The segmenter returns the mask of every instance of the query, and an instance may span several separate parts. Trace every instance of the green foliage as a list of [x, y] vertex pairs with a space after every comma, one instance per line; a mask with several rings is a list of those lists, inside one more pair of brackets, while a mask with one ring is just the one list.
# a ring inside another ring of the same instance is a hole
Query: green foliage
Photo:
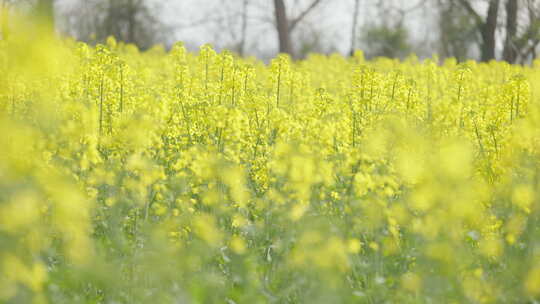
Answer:
[[369, 58], [378, 57], [400, 58], [402, 59], [411, 53], [412, 49], [408, 40], [409, 36], [408, 29], [401, 24], [399, 24], [392, 26], [384, 24], [382, 25], [371, 25], [366, 28], [363, 33], [361, 39], [366, 47], [366, 54]]

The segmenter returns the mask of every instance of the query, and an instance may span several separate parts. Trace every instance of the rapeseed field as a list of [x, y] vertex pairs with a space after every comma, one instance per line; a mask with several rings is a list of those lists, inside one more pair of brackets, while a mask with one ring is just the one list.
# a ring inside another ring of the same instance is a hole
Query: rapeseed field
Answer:
[[144, 52], [110, 38], [105, 45], [92, 46], [69, 40], [54, 38], [27, 24], [0, 43], [0, 303], [539, 303], [540, 290], [540, 60], [527, 67], [503, 63], [409, 58], [403, 61], [382, 58], [366, 61], [360, 51], [350, 58], [339, 55], [313, 55], [297, 62], [282, 54], [267, 64], [252, 58], [240, 58], [228, 51], [217, 52], [208, 44], [193, 54], [179, 42], [168, 52], [159, 46]]

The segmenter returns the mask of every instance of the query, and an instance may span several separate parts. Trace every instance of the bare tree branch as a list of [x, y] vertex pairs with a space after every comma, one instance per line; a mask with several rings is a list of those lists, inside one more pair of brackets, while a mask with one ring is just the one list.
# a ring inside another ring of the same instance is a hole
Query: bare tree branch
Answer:
[[475, 20], [475, 21], [477, 24], [477, 26], [483, 26], [484, 22], [483, 22], [482, 18], [471, 5], [469, 2], [469, 0], [459, 0], [459, 2], [469, 13]]
[[314, 0], [311, 4], [310, 6], [309, 6], [294, 19], [289, 22], [289, 29], [288, 27], [289, 32], [291, 32], [301, 20], [307, 16], [317, 5], [321, 3], [321, 0]]
[[245, 51], [246, 37], [247, 28], [248, 12], [248, 0], [244, 0], [243, 2], [242, 9], [242, 14], [241, 35], [241, 39], [239, 45], [239, 50], [238, 50], [240, 55], [243, 56]]
[[352, 22], [351, 35], [351, 44], [349, 54], [351, 56], [353, 55], [356, 47], [356, 43], [355, 43], [357, 38], [356, 35], [356, 31], [358, 18], [359, 4], [360, 0], [355, 0], [354, 7]]
[[410, 12], [414, 11], [425, 5], [429, 0], [421, 0], [416, 4], [408, 8], [403, 9], [403, 12], [406, 14]]

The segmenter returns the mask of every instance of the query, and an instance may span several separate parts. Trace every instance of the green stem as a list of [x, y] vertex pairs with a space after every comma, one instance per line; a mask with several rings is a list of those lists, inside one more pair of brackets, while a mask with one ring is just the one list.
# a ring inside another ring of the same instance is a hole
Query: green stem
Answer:
[[280, 61], [278, 69], [278, 73], [277, 90], [276, 103], [276, 107], [279, 107], [280, 96], [280, 92], [281, 74], [281, 61]]
[[121, 68], [120, 71], [120, 105], [119, 112], [122, 113], [123, 111], [124, 92], [123, 68]]
[[103, 103], [104, 95], [103, 97], [104, 85], [104, 77], [105, 76], [101, 75], [100, 88], [99, 86], [100, 95], [99, 114], [99, 134], [101, 137], [103, 126]]

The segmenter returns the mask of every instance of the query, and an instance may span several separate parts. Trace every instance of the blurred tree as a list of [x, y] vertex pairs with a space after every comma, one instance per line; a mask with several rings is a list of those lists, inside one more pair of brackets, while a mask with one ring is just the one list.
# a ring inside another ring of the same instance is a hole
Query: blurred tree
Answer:
[[243, 0], [242, 5], [241, 22], [242, 20], [241, 27], [241, 36], [239, 45], [238, 50], [240, 56], [243, 56], [245, 53], [247, 30], [248, 7], [248, 0]]
[[453, 57], [460, 61], [463, 61], [470, 57], [470, 52], [472, 48], [477, 42], [477, 35], [474, 21], [467, 12], [465, 12], [463, 7], [454, 1], [438, 0], [436, 4], [437, 5], [438, 15], [439, 38], [438, 42], [441, 55], [444, 58], [449, 57]]
[[182, 28], [188, 28], [193, 25], [198, 26], [205, 26], [207, 30], [213, 34], [212, 41], [219, 43], [222, 47], [238, 53], [240, 56], [244, 56], [248, 48], [248, 39], [247, 35], [248, 29], [248, 21], [250, 10], [250, 0], [243, 0], [239, 1], [230, 1], [222, 3], [219, 10], [210, 9], [201, 20], [197, 20], [192, 24], [184, 24], [179, 26]]
[[[421, 42], [422, 48], [415, 48], [416, 43], [420, 44], [420, 42], [413, 43], [410, 35], [409, 28], [406, 23], [413, 18], [418, 18], [418, 10], [422, 8], [427, 8], [428, 0], [423, 0], [407, 1], [407, 3], [396, 1], [377, 0], [372, 3], [375, 14], [369, 19], [367, 19], [367, 24], [363, 26], [362, 32], [357, 39], [359, 38], [362, 44], [366, 57], [370, 58], [382, 56], [394, 58], [403, 58], [415, 51], [421, 51], [425, 53], [429, 47], [426, 42]], [[356, 0], [353, 14], [355, 17], [360, 9]], [[366, 15], [369, 14], [369, 8], [366, 4]], [[353, 24], [353, 31], [357, 26]], [[355, 22], [355, 18], [353, 18], [353, 23]], [[354, 45], [352, 40], [351, 46]]]
[[470, 0], [459, 0], [459, 2], [467, 12], [474, 20], [477, 32], [480, 34], [481, 40], [480, 44], [481, 60], [485, 62], [490, 60], [495, 59], [496, 37], [496, 32], [498, 25], [498, 18], [499, 14], [500, 0], [488, 0], [487, 7], [487, 12], [484, 17], [473, 8]]
[[517, 30], [518, 0], [508, 0], [506, 3], [506, 38], [503, 53], [503, 57], [505, 61], [511, 62], [515, 62], [517, 55], [517, 50], [515, 46]]
[[[480, 61], [486, 61], [497, 59], [498, 52], [502, 59], [510, 63], [526, 62], [536, 58], [536, 51], [540, 42], [540, 1], [536, 0], [480, 0], [476, 1], [464, 0], [438, 0], [440, 19], [439, 23], [442, 48], [444, 56], [454, 56], [461, 60], [467, 57], [467, 51], [472, 43], [478, 44], [480, 52]], [[499, 43], [503, 46], [502, 50], [496, 48]], [[479, 12], [482, 7], [486, 8], [485, 12]]]
[[150, 5], [150, 1], [144, 0], [87, 0], [81, 2], [72, 9], [73, 18], [69, 19], [67, 27], [71, 34], [81, 40], [92, 43], [97, 43], [105, 41], [107, 37], [114, 36], [117, 40], [135, 44], [142, 49], [146, 49], [159, 42], [166, 34], [166, 27], [160, 20], [157, 15], [157, 9]]
[[275, 16], [276, 23], [275, 23], [278, 36], [279, 48], [279, 53], [285, 53], [293, 55], [293, 47], [291, 41], [291, 33], [300, 22], [315, 8], [323, 1], [319, 0], [313, 0], [309, 6], [305, 9], [295, 18], [289, 20], [287, 16], [287, 11], [285, 3], [283, 0], [274, 0], [274, 4]]
[[537, 59], [537, 49], [540, 43], [540, 1], [534, 0], [528, 0], [526, 8], [527, 13], [529, 22], [528, 28], [525, 33], [521, 38], [521, 42], [522, 50], [520, 54], [522, 62], [528, 61], [529, 57], [531, 61]]
[[366, 56], [369, 58], [377, 57], [381, 56], [393, 58], [403, 58], [411, 52], [412, 48], [408, 40], [409, 33], [406, 27], [400, 22], [394, 25], [389, 25], [385, 24], [379, 25], [368, 25], [366, 29], [363, 30], [362, 40], [366, 46]]
[[286, 12], [286, 8], [283, 0], [274, 0], [275, 7], [276, 27], [278, 36], [279, 44], [279, 53], [287, 53], [291, 54], [292, 52], [289, 25]]
[[356, 44], [357, 36], [356, 32], [358, 21], [358, 14], [360, 2], [360, 0], [354, 0], [354, 8], [352, 18], [351, 39], [350, 49], [349, 54], [352, 57], [356, 48]]
[[504, 44], [503, 59], [511, 63], [515, 63], [519, 62], [523, 63], [536, 58], [536, 51], [540, 42], [540, 1], [534, 0], [507, 0], [506, 5], [506, 38]]
[[296, 42], [295, 49], [295, 58], [301, 59], [306, 58], [310, 53], [328, 54], [338, 52], [336, 46], [340, 43], [333, 37], [338, 37], [338, 33], [332, 33], [328, 28], [321, 28], [317, 26], [316, 22], [308, 22], [307, 20], [295, 30], [294, 41]]

